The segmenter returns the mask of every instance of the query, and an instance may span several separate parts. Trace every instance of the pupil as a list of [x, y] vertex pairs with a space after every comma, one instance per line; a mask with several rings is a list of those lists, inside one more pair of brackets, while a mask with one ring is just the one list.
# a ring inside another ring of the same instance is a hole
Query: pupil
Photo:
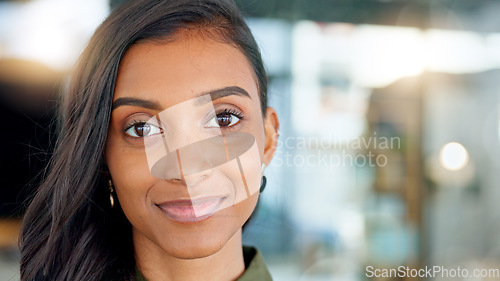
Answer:
[[228, 126], [230, 125], [232, 120], [232, 116], [227, 114], [222, 115], [218, 116], [218, 122], [219, 126], [224, 127]]
[[148, 135], [150, 131], [151, 130], [150, 125], [144, 123], [142, 124], [138, 124], [135, 128], [135, 132], [136, 130], [137, 135], [142, 137]]

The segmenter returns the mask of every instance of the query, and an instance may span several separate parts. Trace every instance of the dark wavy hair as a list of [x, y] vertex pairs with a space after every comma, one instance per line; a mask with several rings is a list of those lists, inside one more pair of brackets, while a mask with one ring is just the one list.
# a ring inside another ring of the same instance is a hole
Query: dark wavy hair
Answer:
[[61, 104], [59, 121], [60, 129], [58, 140], [44, 180], [29, 206], [25, 215], [20, 237], [21, 265], [21, 280], [135, 280], [135, 263], [130, 225], [119, 205], [111, 209], [107, 184], [108, 173], [103, 153], [109, 125], [114, 87], [121, 58], [132, 44], [153, 40], [175, 40], [174, 34], [181, 29], [193, 29], [216, 40], [221, 40], [236, 47], [245, 55], [253, 69], [260, 96], [263, 116], [267, 105], [267, 80], [259, 49], [248, 27], [234, 3], [230, 0], [133, 0], [114, 10], [96, 31], [79, 60], [69, 86]]

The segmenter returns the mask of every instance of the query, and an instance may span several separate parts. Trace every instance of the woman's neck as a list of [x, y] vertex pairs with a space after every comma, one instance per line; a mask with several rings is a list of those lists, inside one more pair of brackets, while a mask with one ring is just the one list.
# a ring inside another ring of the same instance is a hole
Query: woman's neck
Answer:
[[168, 254], [148, 239], [137, 239], [134, 234], [134, 248], [137, 267], [148, 281], [167, 281], [182, 280], [188, 281], [211, 280], [225, 280], [229, 281], [236, 280], [245, 270], [242, 248], [241, 228], [228, 241], [221, 249], [212, 255], [200, 258], [190, 259], [183, 259], [174, 257]]

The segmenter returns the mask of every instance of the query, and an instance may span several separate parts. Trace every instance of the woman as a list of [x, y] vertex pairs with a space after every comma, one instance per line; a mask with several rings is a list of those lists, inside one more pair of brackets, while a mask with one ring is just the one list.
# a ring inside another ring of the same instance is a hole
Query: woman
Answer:
[[232, 2], [208, 0], [148, 1], [131, 1], [113, 12], [95, 33], [81, 57], [63, 102], [60, 136], [46, 178], [29, 207], [24, 219], [20, 242], [21, 252], [21, 280], [271, 280], [259, 253], [255, 249], [242, 247], [241, 230], [255, 208], [259, 194], [265, 186], [264, 168], [271, 160], [276, 148], [279, 123], [274, 109], [267, 107], [267, 81], [259, 50], [245, 22]]

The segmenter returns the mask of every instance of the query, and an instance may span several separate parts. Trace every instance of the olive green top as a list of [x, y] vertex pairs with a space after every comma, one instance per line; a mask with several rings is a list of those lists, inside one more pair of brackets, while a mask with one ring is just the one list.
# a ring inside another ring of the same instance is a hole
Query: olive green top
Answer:
[[[263, 258], [259, 250], [253, 247], [243, 246], [243, 253], [245, 265], [245, 271], [236, 281], [272, 281], [272, 278], [266, 266]], [[137, 268], [137, 281], [147, 281], [142, 275]]]

